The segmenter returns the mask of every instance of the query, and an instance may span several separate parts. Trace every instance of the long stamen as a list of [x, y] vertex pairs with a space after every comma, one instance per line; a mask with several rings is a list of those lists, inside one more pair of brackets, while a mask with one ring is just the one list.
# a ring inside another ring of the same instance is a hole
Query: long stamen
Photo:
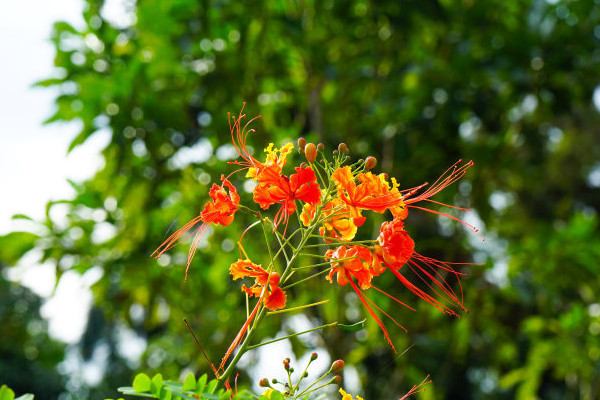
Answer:
[[422, 207], [411, 205], [407, 206], [409, 207], [426, 211], [435, 214], [450, 218], [462, 224], [478, 236], [485, 242], [485, 238], [478, 233], [480, 231], [475, 226], [464, 221], [447, 213], [445, 213]]
[[422, 290], [416, 286], [405, 277], [396, 270], [391, 268], [386, 265], [387, 268], [394, 273], [404, 286], [416, 295], [432, 305], [442, 312], [451, 315], [458, 316], [458, 314], [454, 311], [445, 305], [441, 303], [436, 299]]
[[[440, 280], [430, 273], [418, 263], [411, 259], [409, 262], [409, 267], [418, 278], [441, 299], [456, 305], [462, 309], [465, 309], [462, 304], [462, 300], [459, 300], [455, 293], [443, 277], [428, 263], [422, 260], [419, 260], [436, 272], [434, 273], [439, 276]], [[439, 293], [429, 282], [431, 282], [440, 289], [444, 294]], [[423, 277], [421, 273], [427, 276], [428, 280]], [[462, 285], [461, 287], [461, 295], [462, 293]], [[414, 265], [417, 269], [413, 268]]]
[[470, 167], [474, 165], [473, 160], [457, 168], [457, 165], [463, 160], [459, 160], [447, 170], [424, 192], [413, 198], [408, 198], [418, 190], [418, 188], [404, 196], [404, 200], [406, 204], [409, 204], [430, 198], [455, 182], [462, 178]]
[[384, 314], [386, 316], [396, 325], [402, 329], [406, 332], [408, 332], [406, 328], [405, 328], [400, 324], [392, 317], [388, 314], [381, 308], [375, 303], [370, 299], [363, 293], [364, 298], [378, 310]]
[[385, 326], [376, 314], [369, 305], [365, 299], [364, 295], [360, 289], [356, 285], [353, 281], [351, 276], [349, 272], [345, 271], [346, 278], [348, 280], [361, 301], [369, 313], [375, 320], [382, 330], [386, 339], [396, 354], [397, 352], [392, 342], [387, 330]]
[[158, 258], [162, 256], [162, 254], [185, 240], [194, 234], [195, 231], [186, 236], [179, 240], [186, 233], [194, 226], [203, 220], [200, 215], [187, 223], [170, 236], [152, 253], [151, 257]]
[[426, 390], [423, 386], [432, 382], [430, 378], [428, 381], [429, 376], [431, 375], [427, 375], [424, 379], [419, 385], [415, 385], [411, 388], [409, 392], [407, 393], [401, 398], [398, 400], [404, 400], [408, 398], [410, 396], [416, 393]]
[[242, 339], [247, 331], [250, 324], [254, 319], [262, 303], [262, 295], [258, 301], [252, 312], [245, 322], [226, 352], [219, 366], [218, 370], [224, 370], [225, 365], [229, 357], [233, 351], [240, 343]]
[[371, 286], [371, 287], [390, 298], [400, 304], [408, 308], [413, 311], [417, 311], [415, 309], [403, 302], [392, 296], [386, 292], [372, 285]]

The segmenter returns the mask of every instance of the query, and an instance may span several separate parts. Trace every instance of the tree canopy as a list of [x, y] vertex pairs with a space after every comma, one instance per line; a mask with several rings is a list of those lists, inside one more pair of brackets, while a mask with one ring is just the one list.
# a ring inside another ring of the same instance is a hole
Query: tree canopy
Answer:
[[[60, 88], [56, 111], [47, 122], [77, 120], [83, 125], [70, 150], [101, 130], [110, 132], [110, 143], [103, 149], [104, 165], [90, 180], [72, 183], [77, 196], [50, 204], [39, 235], [16, 232], [0, 237], [0, 268], [11, 268], [28, 250], [37, 249], [56, 266], [56, 274], [100, 270], [103, 276], [93, 287], [95, 301], [78, 350], [86, 361], [100, 345], [110, 349], [103, 383], [89, 391], [89, 397], [114, 397], [115, 387], [128, 385], [135, 370], [177, 377], [184, 369], [209, 372], [182, 320], [187, 318], [200, 340], [222, 355], [245, 317], [245, 305], [225, 269], [236, 257], [234, 245], [246, 221], [237, 219], [228, 230], [215, 228], [198, 251], [187, 282], [182, 281], [187, 255], [183, 246], [157, 262], [148, 257], [172, 231], [195, 216], [208, 199], [208, 189], [225, 171], [225, 162], [233, 158], [227, 112], [236, 113], [246, 100], [249, 115], [262, 114], [250, 143], [258, 151], [266, 143], [281, 144], [301, 136], [332, 149], [344, 141], [356, 159], [372, 155], [380, 161], [376, 170], [396, 177], [407, 188], [435, 178], [460, 158], [476, 162], [463, 180], [436, 200], [475, 210], [470, 215], [486, 242], [451, 221], [424, 213], [411, 215], [412, 234], [420, 251], [451, 262], [486, 264], [464, 268], [465, 305], [472, 311], [456, 320], [423, 306], [388, 280], [384, 288], [418, 309], [401, 311], [409, 333], [391, 331], [398, 347], [411, 349], [396, 358], [372, 323], [359, 333], [324, 331], [318, 345], [356, 365], [365, 399], [391, 398], [431, 374], [434, 384], [421, 398], [450, 399], [595, 399], [600, 394], [600, 229], [600, 120], [598, 112], [600, 73], [600, 4], [589, 1], [424, 1], [420, 2], [248, 1], [148, 0], [131, 4], [131, 24], [119, 26], [103, 17], [104, 0], [86, 0], [83, 27], [57, 22], [53, 32], [57, 76], [37, 84]], [[357, 319], [346, 308], [361, 312], [354, 298], [323, 280], [313, 290], [338, 302], [304, 315], [315, 324], [336, 316], [351, 323]], [[56, 363], [56, 353], [41, 352], [48, 342], [36, 340], [40, 331], [1, 317], [12, 338], [24, 331], [29, 339], [14, 346], [28, 359]], [[118, 349], [124, 330], [144, 339], [148, 345], [140, 362], [132, 362]], [[25, 299], [22, 324], [39, 324], [29, 310], [33, 303]], [[292, 343], [297, 356], [311, 350], [311, 344], [297, 340]], [[50, 210], [62, 208], [67, 220], [56, 220]], [[0, 315], [15, 299], [0, 298]], [[12, 364], [11, 358], [0, 358], [0, 371]], [[273, 336], [279, 328], [274, 324], [265, 327]], [[13, 284], [8, 296], [20, 296]]]

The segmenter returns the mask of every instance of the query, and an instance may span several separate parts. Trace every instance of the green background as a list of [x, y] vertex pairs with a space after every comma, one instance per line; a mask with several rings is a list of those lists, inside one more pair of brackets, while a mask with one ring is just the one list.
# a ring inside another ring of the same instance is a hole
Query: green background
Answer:
[[[229, 228], [217, 228], [193, 261], [189, 282], [183, 282], [186, 247], [181, 245], [162, 266], [148, 257], [172, 230], [195, 216], [207, 200], [210, 184], [233, 169], [220, 156], [231, 151], [226, 112], [236, 113], [246, 100], [248, 115], [263, 114], [249, 143], [259, 150], [271, 140], [278, 145], [301, 136], [332, 149], [346, 141], [354, 158], [378, 157], [376, 172], [387, 172], [407, 188], [432, 180], [458, 159], [474, 160], [475, 165], [461, 182], [441, 193], [436, 200], [474, 209], [486, 244], [470, 232], [427, 213], [413, 211], [406, 224], [421, 254], [453, 262], [485, 262], [485, 266], [464, 268], [465, 304], [472, 312], [452, 319], [417, 300], [393, 279], [381, 279], [380, 287], [417, 308], [415, 313], [377, 298], [409, 331], [389, 328], [398, 349], [412, 348], [399, 358], [394, 355], [371, 319], [360, 335], [332, 329], [320, 337], [333, 358], [343, 358], [358, 369], [365, 399], [395, 399], [430, 373], [434, 383], [416, 399], [597, 399], [600, 395], [600, 237], [597, 214], [600, 207], [600, 119], [593, 100], [600, 77], [600, 5], [594, 1], [391, 1], [387, 2], [143, 0], [134, 6], [135, 23], [122, 29], [112, 26], [100, 16], [103, 0], [87, 0], [84, 30], [60, 22], [54, 26], [55, 65], [64, 75], [38, 83], [62, 89], [52, 121], [80, 120], [84, 127], [70, 145], [73, 149], [101, 129], [110, 129], [111, 141], [102, 152], [106, 165], [88, 181], [74, 182], [75, 198], [49, 204], [42, 235], [14, 231], [0, 238], [0, 269], [10, 268], [32, 247], [42, 251], [44, 260], [54, 262], [59, 278], [67, 269], [81, 273], [100, 266], [104, 277], [93, 286], [94, 304], [82, 342], [69, 348], [88, 360], [98, 345], [108, 346], [110, 365], [100, 386], [89, 388], [72, 385], [55, 367], [68, 348], [48, 339], [39, 315], [40, 299], [14, 283], [0, 279], [0, 317], [3, 339], [0, 345], [0, 379], [19, 393], [30, 391], [40, 398], [116, 397], [116, 387], [130, 384], [135, 370], [176, 378], [183, 370], [208, 371], [181, 319], [187, 318], [215, 359], [223, 353], [244, 319], [244, 303], [237, 284], [231, 283], [226, 269], [237, 256], [232, 246], [249, 220], [240, 216]], [[295, 305], [328, 297], [332, 302], [308, 315], [316, 325], [336, 320], [352, 322], [345, 310], [356, 306], [347, 289], [314, 280], [308, 290], [291, 292]], [[140, 365], [131, 365], [118, 353], [119, 331], [127, 326], [149, 342]], [[203, 162], [180, 166], [178, 150], [208, 142], [213, 153]], [[113, 225], [116, 235], [105, 241], [91, 240], [98, 223]], [[50, 210], [58, 206], [67, 208], [67, 225], [52, 220]], [[382, 220], [379, 216], [363, 228], [364, 237], [374, 237]], [[297, 340], [292, 344], [299, 357], [312, 348]], [[264, 324], [264, 336], [276, 334], [279, 321]], [[104, 210], [105, 219], [92, 218], [93, 210]], [[259, 240], [246, 250], [260, 254]], [[250, 384], [242, 370], [239, 384]], [[241, 187], [242, 175], [232, 178]]]

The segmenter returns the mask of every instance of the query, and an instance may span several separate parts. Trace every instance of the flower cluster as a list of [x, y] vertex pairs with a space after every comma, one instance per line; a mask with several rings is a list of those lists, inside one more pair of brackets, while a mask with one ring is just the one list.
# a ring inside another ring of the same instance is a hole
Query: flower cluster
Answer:
[[[405, 307], [412, 308], [376, 286], [378, 275], [387, 274], [394, 275], [406, 289], [444, 313], [455, 315], [464, 308], [459, 277], [463, 274], [454, 269], [453, 264], [433, 259], [417, 253], [415, 243], [405, 226], [409, 209], [424, 210], [459, 221], [474, 231], [474, 227], [449, 214], [427, 208], [421, 204], [427, 202], [454, 208], [430, 199], [435, 195], [462, 177], [474, 162], [457, 162], [433, 183], [402, 190], [395, 178], [371, 172], [376, 165], [374, 156], [351, 163], [347, 144], [342, 143], [331, 154], [326, 154], [324, 146], [308, 143], [302, 138], [298, 140], [298, 150], [306, 160], [288, 171], [288, 160], [295, 147], [291, 142], [277, 149], [272, 143], [266, 147], [264, 157], [255, 158], [246, 141], [253, 131], [249, 126], [259, 116], [244, 122], [246, 117], [241, 110], [238, 116], [230, 116], [230, 131], [233, 144], [239, 155], [238, 159], [229, 163], [237, 168], [226, 177], [222, 176], [220, 185], [213, 185], [209, 192], [210, 200], [199, 215], [170, 236], [153, 254], [158, 257], [188, 237], [193, 237], [187, 263], [186, 276], [198, 244], [211, 224], [229, 226], [238, 211], [249, 213], [257, 219], [244, 233], [238, 242], [241, 258], [231, 264], [229, 271], [233, 279], [255, 279], [252, 285], [243, 284], [240, 289], [249, 299], [254, 298], [258, 300], [216, 371], [223, 371], [221, 377], [228, 377], [237, 361], [237, 355], [225, 370], [228, 358], [238, 346], [238, 355], [261, 344], [249, 345], [256, 327], [265, 316], [320, 304], [301, 305], [286, 308], [289, 299], [285, 289], [310, 279], [324, 276], [330, 283], [342, 286], [350, 285], [370, 315], [380, 327], [388, 343], [395, 350], [387, 329], [378, 314], [383, 314], [403, 330], [402, 325], [373, 302], [366, 292], [372, 289], [382, 293]], [[242, 239], [252, 227], [263, 226], [267, 249], [271, 248], [270, 240], [276, 240], [280, 249], [257, 265], [242, 247]], [[255, 182], [252, 196], [255, 206], [242, 206], [236, 187], [229, 180], [232, 175], [245, 170], [245, 177]], [[356, 239], [370, 212], [389, 215], [389, 220], [382, 223], [377, 237], [365, 240]], [[323, 262], [309, 265], [299, 265], [298, 260], [309, 249], [326, 248], [317, 255]], [[273, 208], [275, 212], [270, 219], [262, 213]], [[302, 276], [304, 271], [319, 271], [307, 277]], [[457, 279], [455, 285], [447, 281], [448, 276]], [[337, 322], [323, 326], [336, 326]], [[297, 218], [297, 224], [289, 224]]]

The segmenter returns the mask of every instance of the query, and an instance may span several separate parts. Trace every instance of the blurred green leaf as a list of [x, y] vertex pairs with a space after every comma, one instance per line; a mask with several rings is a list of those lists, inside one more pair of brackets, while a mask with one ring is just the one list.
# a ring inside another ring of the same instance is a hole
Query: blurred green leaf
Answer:
[[149, 377], [145, 374], [144, 373], [140, 373], [135, 376], [133, 383], [133, 388], [136, 392], [140, 393], [144, 392], [148, 392], [151, 390], [152, 382]]
[[27, 232], [12, 232], [0, 237], [0, 262], [3, 262], [12, 265], [16, 264], [23, 255], [34, 247], [36, 242], [39, 238], [39, 236], [35, 234]]

